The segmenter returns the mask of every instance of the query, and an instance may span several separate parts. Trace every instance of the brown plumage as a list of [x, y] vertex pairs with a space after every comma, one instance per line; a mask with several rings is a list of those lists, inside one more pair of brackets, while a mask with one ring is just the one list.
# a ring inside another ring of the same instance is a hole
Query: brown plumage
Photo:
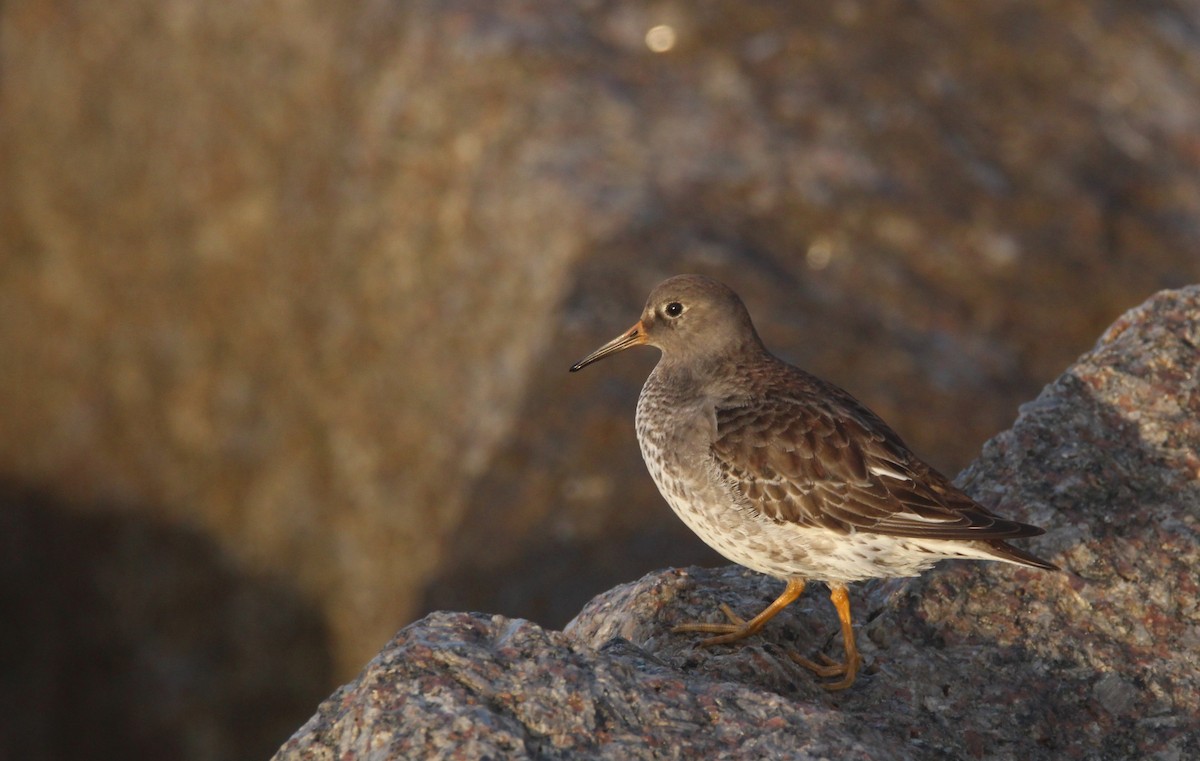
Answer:
[[834, 690], [852, 685], [860, 660], [853, 640], [846, 583], [869, 578], [915, 575], [944, 557], [995, 560], [1050, 570], [1056, 567], [1004, 541], [1041, 534], [1041, 529], [994, 515], [917, 457], [888, 425], [845, 391], [777, 359], [763, 345], [741, 300], [727, 287], [706, 277], [685, 275], [669, 279], [653, 289], [639, 323], [572, 367], [572, 371], [634, 345], [649, 344], [662, 350], [662, 358], [646, 382], [638, 402], [637, 433], [645, 461], [662, 494], [681, 519], [713, 548], [734, 562], [787, 581], [785, 592], [761, 614], [746, 622], [725, 608], [729, 624], [686, 624], [676, 630], [719, 634], [700, 644], [724, 644], [751, 635], [800, 594], [807, 578], [827, 582], [842, 624], [846, 662], [820, 665], [794, 655], [795, 660], [822, 676], [842, 677], [828, 686]]

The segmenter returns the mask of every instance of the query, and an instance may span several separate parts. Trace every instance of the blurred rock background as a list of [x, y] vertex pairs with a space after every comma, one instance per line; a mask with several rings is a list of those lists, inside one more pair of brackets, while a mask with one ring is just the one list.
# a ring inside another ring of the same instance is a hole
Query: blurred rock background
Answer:
[[646, 349], [568, 377], [569, 364], [634, 321], [649, 287], [668, 274], [700, 270], [740, 290], [770, 347], [863, 398], [938, 466], [956, 472], [1119, 313], [1157, 290], [1200, 280], [1200, 2], [946, 2], [392, 2], [340, 4], [18, 0], [0, 5], [0, 729], [4, 757], [265, 758], [338, 682], [350, 678], [400, 626], [433, 608], [482, 609], [560, 626], [592, 595], [657, 567], [717, 561], [672, 517], [642, 469], [632, 429], [634, 399], [655, 354]]

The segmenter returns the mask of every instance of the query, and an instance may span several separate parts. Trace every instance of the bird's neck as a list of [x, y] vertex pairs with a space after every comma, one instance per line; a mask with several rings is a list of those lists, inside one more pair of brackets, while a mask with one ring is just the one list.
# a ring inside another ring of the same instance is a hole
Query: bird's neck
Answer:
[[673, 394], [685, 398], [691, 396], [721, 394], [723, 387], [728, 385], [734, 388], [744, 388], [751, 379], [749, 368], [761, 365], [764, 358], [777, 362], [776, 358], [760, 345], [743, 348], [737, 351], [710, 354], [682, 363], [664, 355], [653, 371], [649, 382], [672, 390]]

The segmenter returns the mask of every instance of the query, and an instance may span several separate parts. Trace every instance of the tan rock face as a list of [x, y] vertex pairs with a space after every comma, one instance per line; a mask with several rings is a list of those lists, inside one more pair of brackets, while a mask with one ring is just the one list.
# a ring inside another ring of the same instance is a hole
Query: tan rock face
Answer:
[[[155, 4], [124, 3], [45, 16], [33, 6], [7, 14], [5, 112], [11, 115], [5, 296], [2, 452], [5, 471], [79, 505], [134, 505], [212, 533], [248, 568], [284, 571], [331, 614], [343, 670], [353, 669], [413, 611], [415, 592], [440, 558], [442, 536], [457, 523], [464, 486], [485, 465], [514, 414], [534, 353], [552, 329], [552, 314], [586, 229], [578, 199], [562, 190], [564, 168], [521, 147], [539, 138], [520, 109], [496, 108], [466, 93], [512, 89], [517, 59], [482, 70], [460, 55], [429, 61], [443, 18], [425, 15], [412, 27], [397, 16], [331, 19], [287, 9], [261, 34], [262, 8], [177, 11]], [[562, 227], [546, 236], [524, 224], [536, 209]]]
[[[840, 1], [825, 8], [742, 2], [656, 10], [637, 4], [562, 4], [535, 12], [517, 3], [365, 3], [343, 6], [160, 3], [141, 0], [67, 4], [28, 0], [0, 10], [0, 464], [8, 504], [53, 506], [12, 513], [22, 522], [44, 508], [68, 540], [84, 542], [95, 518], [181, 532], [223, 558], [233, 595], [267, 578], [290, 589], [247, 599], [285, 599], [310, 634], [278, 673], [301, 669], [328, 648], [319, 673], [347, 678], [401, 625], [429, 607], [472, 607], [563, 623], [593, 593], [652, 568], [709, 558], [665, 509], [643, 471], [632, 436], [632, 404], [650, 356], [580, 379], [564, 373], [581, 352], [631, 322], [646, 288], [669, 273], [700, 270], [732, 283], [746, 298], [768, 343], [787, 358], [850, 389], [896, 425], [920, 452], [952, 471], [1122, 310], [1158, 288], [1198, 280], [1200, 87], [1186, 20], [1129, 6], [1096, 20], [1090, 10], [1017, 3], [965, 12], [948, 4], [911, 9]], [[133, 600], [122, 615], [150, 627], [198, 605], [187, 593], [117, 586]], [[95, 552], [155, 575], [156, 554], [131, 551], [115, 532], [95, 532]], [[213, 614], [215, 640], [236, 641], [238, 615]], [[675, 32], [662, 54], [647, 48], [646, 31], [661, 24]], [[119, 650], [144, 650], [134, 625]], [[213, 732], [241, 732], [221, 716]]]

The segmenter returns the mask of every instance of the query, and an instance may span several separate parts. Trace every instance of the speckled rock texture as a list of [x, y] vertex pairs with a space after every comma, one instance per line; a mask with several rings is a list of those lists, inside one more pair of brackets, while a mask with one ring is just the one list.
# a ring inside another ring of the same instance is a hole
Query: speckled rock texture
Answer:
[[865, 667], [853, 689], [830, 695], [785, 656], [786, 651], [839, 653], [834, 612], [823, 594], [811, 592], [742, 645], [705, 650], [694, 647], [695, 636], [670, 633], [675, 623], [713, 617], [720, 601], [752, 614], [778, 594], [780, 583], [735, 567], [662, 571], [599, 595], [560, 633], [529, 622], [482, 614], [436, 613], [403, 629], [354, 681], [337, 691], [277, 754], [276, 760], [363, 758], [613, 758], [1080, 759], [1180, 761], [1200, 756], [1200, 604], [1195, 570], [1200, 561], [1200, 286], [1161, 293], [1115, 322], [1098, 344], [1023, 409], [1013, 428], [992, 440], [960, 480], [974, 496], [1001, 511], [1049, 528], [1026, 546], [1063, 567], [1061, 574], [969, 561], [947, 563], [917, 579], [880, 581], [859, 586], [852, 596]]

